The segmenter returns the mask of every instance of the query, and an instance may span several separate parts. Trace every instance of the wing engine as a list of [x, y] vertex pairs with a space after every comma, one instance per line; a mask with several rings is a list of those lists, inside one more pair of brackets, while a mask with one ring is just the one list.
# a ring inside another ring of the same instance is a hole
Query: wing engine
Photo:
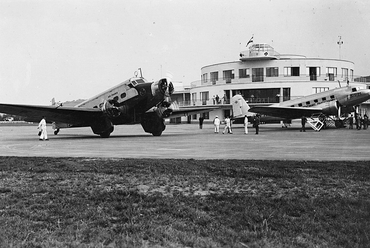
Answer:
[[114, 100], [105, 100], [101, 108], [104, 114], [110, 118], [115, 118], [121, 115], [122, 114], [127, 114], [128, 112], [128, 107], [125, 105], [119, 106], [118, 102]]
[[338, 101], [331, 101], [320, 104], [317, 106], [322, 108], [322, 112], [327, 115], [337, 115], [340, 110], [340, 103], [339, 105]]

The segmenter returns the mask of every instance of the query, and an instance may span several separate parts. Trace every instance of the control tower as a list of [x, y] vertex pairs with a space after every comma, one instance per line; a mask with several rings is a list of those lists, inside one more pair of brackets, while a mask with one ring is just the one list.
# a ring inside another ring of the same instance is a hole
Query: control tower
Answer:
[[269, 60], [278, 59], [280, 55], [280, 54], [275, 51], [273, 47], [272, 48], [269, 44], [263, 43], [259, 43], [261, 44], [253, 44], [253, 45], [249, 47], [249, 50], [243, 51], [240, 53], [240, 61], [257, 60]]

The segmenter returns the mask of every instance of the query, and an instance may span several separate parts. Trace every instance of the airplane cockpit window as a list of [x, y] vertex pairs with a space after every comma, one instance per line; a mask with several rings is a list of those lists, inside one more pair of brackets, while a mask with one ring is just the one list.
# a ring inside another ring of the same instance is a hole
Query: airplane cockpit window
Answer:
[[145, 83], [146, 82], [142, 79], [138, 79], [135, 81], [139, 84]]
[[138, 84], [135, 80], [131, 80], [130, 84], [131, 84], [132, 87], [134, 87]]

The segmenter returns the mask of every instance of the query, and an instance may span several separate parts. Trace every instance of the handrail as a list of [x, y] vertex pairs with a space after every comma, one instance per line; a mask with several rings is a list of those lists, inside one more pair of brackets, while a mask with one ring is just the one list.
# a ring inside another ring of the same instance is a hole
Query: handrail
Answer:
[[[328, 75], [325, 73], [313, 76], [308, 74], [301, 74], [298, 76], [287, 76], [283, 74], [279, 74], [276, 76], [272, 76], [260, 75], [256, 76], [248, 75], [244, 77], [240, 77], [235, 76], [231, 77], [222, 77], [213, 79], [199, 80], [194, 81], [190, 83], [192, 88], [201, 86], [222, 85], [232, 83], [263, 83], [261, 82], [269, 83], [293, 81], [310, 82], [316, 81], [319, 82], [325, 82], [327, 81], [336, 82], [339, 80], [344, 86], [347, 82], [347, 77], [344, 76], [346, 75], [338, 74], [335, 76]], [[366, 77], [357, 76], [353, 76], [349, 83], [366, 83], [365, 80]]]

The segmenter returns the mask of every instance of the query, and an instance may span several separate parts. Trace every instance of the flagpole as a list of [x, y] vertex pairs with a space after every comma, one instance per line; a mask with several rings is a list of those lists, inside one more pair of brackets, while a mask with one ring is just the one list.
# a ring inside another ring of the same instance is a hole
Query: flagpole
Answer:
[[339, 37], [339, 41], [337, 43], [339, 46], [339, 59], [341, 59], [341, 46], [343, 43], [342, 39], [341, 41], [341, 36], [337, 36]]

